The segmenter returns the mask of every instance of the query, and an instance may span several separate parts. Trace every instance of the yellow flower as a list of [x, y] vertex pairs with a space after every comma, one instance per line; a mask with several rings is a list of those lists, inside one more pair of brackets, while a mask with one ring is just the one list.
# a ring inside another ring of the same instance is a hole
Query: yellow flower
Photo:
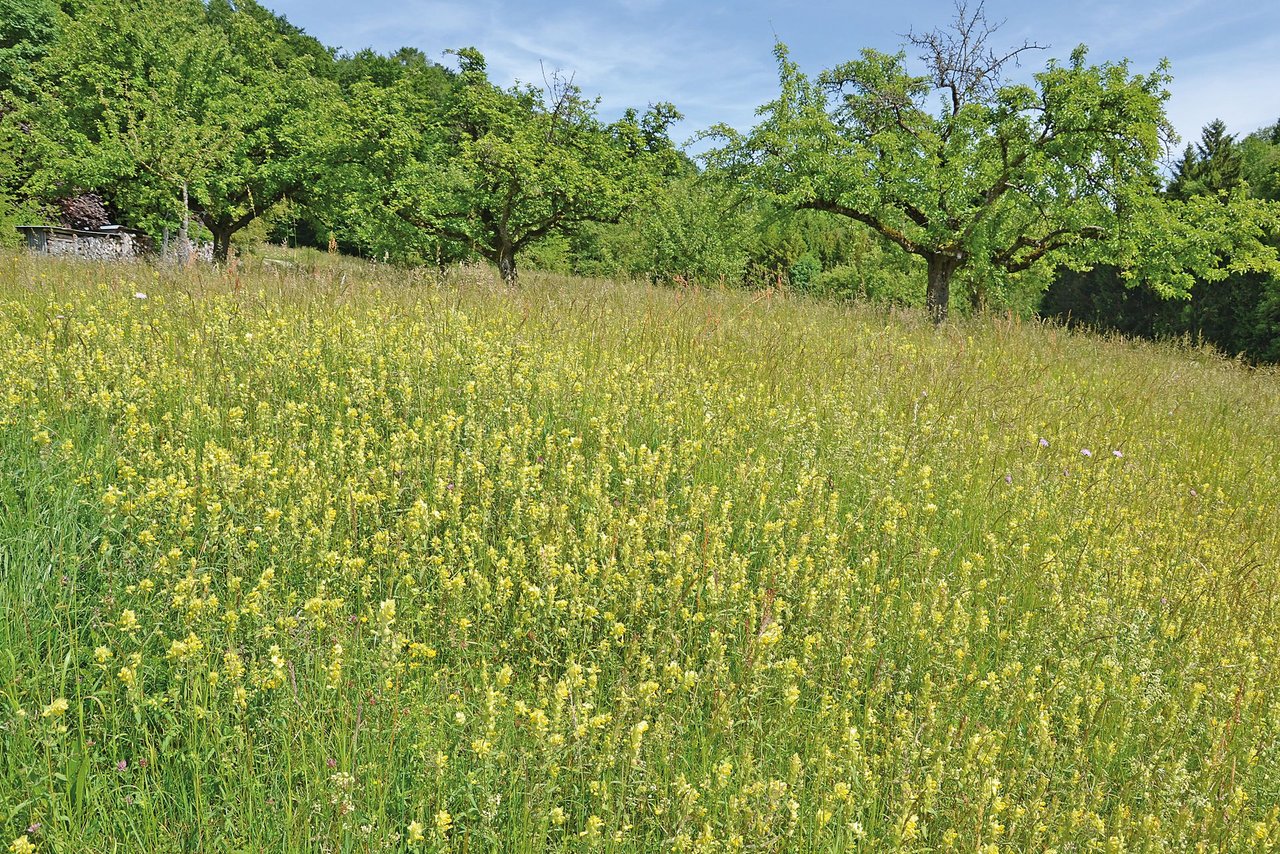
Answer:
[[598, 837], [604, 824], [603, 819], [597, 815], [593, 814], [588, 817], [585, 828], [580, 835], [585, 837], [592, 838]]
[[336, 689], [341, 685], [343, 661], [342, 657], [344, 649], [341, 643], [335, 643], [332, 648], [331, 659], [326, 668], [326, 673], [327, 677], [326, 686], [330, 689]]
[[408, 838], [409, 842], [414, 843], [423, 841], [424, 837], [423, 831], [424, 827], [422, 823], [415, 820], [408, 825]]
[[453, 825], [453, 818], [447, 810], [442, 809], [435, 815], [435, 827], [440, 836], [446, 836]]
[[135, 612], [131, 609], [125, 609], [121, 614], [118, 626], [122, 631], [129, 632], [133, 632], [137, 630], [140, 625]]
[[9, 846], [8, 851], [12, 854], [35, 854], [36, 850], [36, 846], [29, 841], [29, 836], [25, 834], [15, 839]]
[[58, 718], [65, 714], [69, 707], [68, 699], [59, 697], [54, 700], [42, 711], [42, 718]]

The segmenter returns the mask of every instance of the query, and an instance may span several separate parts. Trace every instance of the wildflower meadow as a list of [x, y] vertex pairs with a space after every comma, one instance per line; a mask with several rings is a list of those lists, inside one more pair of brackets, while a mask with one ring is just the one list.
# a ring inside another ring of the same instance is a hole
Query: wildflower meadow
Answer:
[[0, 842], [9, 852], [780, 851], [1268, 851], [1280, 846], [1280, 377], [1192, 348], [1110, 340], [1014, 319], [962, 319], [935, 329], [922, 315], [820, 303], [779, 293], [668, 289], [528, 274], [517, 289], [465, 272], [442, 277], [346, 262], [185, 270], [64, 263], [5, 254], [0, 262]]

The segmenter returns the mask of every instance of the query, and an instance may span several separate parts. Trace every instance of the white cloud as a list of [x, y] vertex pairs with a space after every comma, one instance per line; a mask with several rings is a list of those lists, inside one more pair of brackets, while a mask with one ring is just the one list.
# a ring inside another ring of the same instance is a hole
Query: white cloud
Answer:
[[[564, 1], [559, 4], [516, 3], [509, 0], [368, 0], [357, 8], [331, 0], [280, 0], [272, 5], [324, 41], [352, 50], [367, 46], [385, 51], [412, 44], [441, 59], [443, 49], [473, 45], [486, 54], [494, 81], [540, 83], [544, 70], [571, 73], [585, 92], [602, 96], [602, 110], [609, 116], [659, 100], [671, 101], [688, 116], [677, 136], [721, 121], [743, 129], [754, 123], [754, 108], [773, 97], [778, 83], [770, 50], [775, 31], [793, 46], [793, 54], [809, 72], [850, 58], [865, 44], [895, 50], [904, 31], [945, 25], [954, 11], [944, 0], [911, 0], [868, 8], [833, 0], [786, 6], [776, 0], [744, 0], [735, 3], [661, 0]], [[1171, 57], [1175, 77], [1169, 113], [1183, 137], [1195, 137], [1204, 123], [1219, 115], [1234, 131], [1247, 132], [1280, 116], [1280, 103], [1273, 83], [1280, 73], [1280, 11], [1268, 0], [1213, 2], [1209, 0], [1085, 0], [1068, 9], [1057, 4], [987, 0], [989, 18], [1008, 21], [1001, 33], [1012, 44], [1025, 38], [1053, 44], [1049, 55], [1064, 58], [1077, 43], [1087, 43], [1096, 62], [1130, 57], [1139, 73], [1151, 70], [1162, 56]], [[1044, 59], [1035, 56], [1019, 72], [1027, 76], [1040, 68]]]

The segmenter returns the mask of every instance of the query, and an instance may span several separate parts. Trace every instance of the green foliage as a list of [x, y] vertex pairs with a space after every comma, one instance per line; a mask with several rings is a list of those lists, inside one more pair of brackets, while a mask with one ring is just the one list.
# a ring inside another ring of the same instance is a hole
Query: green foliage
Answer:
[[810, 286], [815, 278], [822, 270], [821, 262], [816, 255], [811, 252], [806, 252], [790, 265], [787, 271], [790, 285], [803, 291]]
[[31, 68], [45, 53], [57, 35], [57, 6], [54, 0], [0, 0], [0, 115], [6, 110], [6, 101], [22, 101], [31, 95]]
[[[18, 224], [15, 219], [14, 201], [11, 194], [9, 184], [15, 168], [14, 160], [6, 137], [0, 134], [0, 247], [16, 245], [17, 236], [12, 227]], [[0, 125], [0, 132], [5, 129]]]
[[[1209, 343], [1225, 352], [1257, 361], [1280, 360], [1280, 278], [1276, 274], [1280, 221], [1274, 201], [1275, 169], [1280, 157], [1270, 128], [1257, 131], [1238, 144], [1219, 120], [1205, 126], [1199, 145], [1188, 148], [1170, 183], [1168, 208], [1174, 212], [1166, 235], [1176, 228], [1169, 243], [1159, 237], [1135, 249], [1147, 264], [1165, 264], [1164, 277], [1176, 281], [1171, 290], [1184, 298], [1169, 302], [1128, 291], [1128, 274], [1110, 265], [1089, 272], [1060, 276], [1046, 293], [1040, 310], [1043, 314], [1101, 329], [1149, 337], [1183, 336]], [[1190, 256], [1199, 274], [1193, 277], [1179, 266]]]
[[527, 267], [544, 272], [568, 275], [574, 271], [574, 255], [570, 237], [560, 232], [549, 236], [527, 246], [523, 255], [523, 262]]
[[574, 239], [578, 258], [577, 273], [638, 277], [657, 282], [740, 283], [745, 273], [755, 214], [694, 175], [670, 179], [641, 196], [619, 223], [585, 229]]
[[404, 47], [389, 55], [382, 55], [369, 48], [338, 58], [335, 63], [335, 77], [345, 92], [350, 92], [357, 83], [369, 83], [380, 89], [389, 88], [410, 74], [423, 74], [428, 78], [434, 78], [438, 90], [442, 95], [448, 85], [449, 73], [445, 68], [433, 62], [418, 48]]
[[18, 225], [39, 223], [42, 219], [34, 205], [22, 203], [16, 192], [21, 179], [22, 172], [16, 153], [14, 134], [16, 130], [12, 121], [0, 115], [0, 247], [13, 247], [20, 244], [20, 236], [13, 228]]
[[401, 253], [443, 248], [448, 255], [475, 252], [498, 266], [504, 279], [516, 280], [518, 253], [551, 236], [571, 234], [586, 223], [616, 221], [671, 160], [669, 143], [662, 145], [666, 126], [677, 115], [660, 104], [639, 121], [634, 114], [606, 127], [596, 116], [596, 104], [569, 81], [554, 77], [545, 89], [525, 85], [503, 90], [489, 82], [482, 54], [469, 48], [456, 51], [460, 68], [443, 100], [432, 84], [439, 76], [424, 70], [408, 71], [387, 89], [368, 82], [354, 84], [344, 124], [353, 131], [338, 142], [335, 160], [344, 166], [331, 183], [336, 187], [337, 207], [362, 242], [375, 243], [381, 235], [398, 235]]
[[[935, 49], [932, 77], [913, 75], [904, 57], [865, 49], [860, 57], [812, 78], [802, 73], [782, 44], [776, 45], [781, 94], [761, 110], [764, 120], [745, 137], [722, 129], [726, 144], [708, 157], [712, 166], [731, 180], [743, 182], [785, 206], [832, 212], [862, 223], [928, 264], [927, 301], [935, 317], [946, 315], [951, 279], [963, 271], [973, 305], [1016, 291], [1020, 273], [1111, 262], [1167, 296], [1185, 296], [1197, 275], [1217, 275], [1217, 265], [1239, 245], [1256, 246], [1266, 222], [1224, 222], [1200, 206], [1168, 208], [1159, 196], [1157, 159], [1168, 125], [1164, 112], [1169, 76], [1163, 64], [1150, 74], [1133, 74], [1127, 62], [1090, 64], [1082, 46], [1064, 64], [1052, 60], [1030, 85], [1002, 84], [997, 77], [1002, 59], [976, 51], [948, 53], [948, 35], [917, 40]], [[974, 27], [986, 25], [980, 10], [969, 18], [962, 7], [957, 24], [958, 37], [967, 45]], [[940, 110], [932, 109], [939, 89], [946, 96]], [[1259, 211], [1243, 204], [1234, 213], [1253, 215]], [[1207, 222], [1230, 227], [1204, 233]]]
[[1230, 192], [1238, 187], [1244, 178], [1242, 152], [1236, 142], [1234, 135], [1228, 134], [1225, 123], [1216, 119], [1203, 128], [1200, 142], [1195, 146], [1188, 145], [1176, 167], [1174, 177], [1168, 189], [1168, 194], [1174, 198], [1185, 200], [1198, 195], [1216, 195]]
[[1044, 294], [1039, 313], [1068, 324], [1144, 338], [1182, 338], [1205, 343], [1231, 356], [1241, 356], [1252, 362], [1280, 362], [1280, 283], [1271, 275], [1255, 273], [1236, 273], [1216, 282], [1197, 283], [1188, 300], [1163, 300], [1150, 290], [1128, 288], [1119, 270], [1109, 267], [1098, 267], [1086, 273], [1067, 272], [1057, 278]]
[[229, 33], [238, 32], [251, 34], [249, 41], [243, 44], [247, 55], [256, 64], [268, 67], [283, 68], [299, 62], [317, 75], [325, 78], [336, 77], [335, 52], [287, 20], [285, 16], [274, 13], [254, 0], [205, 0], [207, 19], [210, 24]]
[[19, 224], [13, 199], [4, 189], [0, 187], [0, 248], [14, 248], [20, 244], [20, 236], [14, 227]]
[[1245, 138], [1240, 144], [1243, 177], [1248, 182], [1251, 194], [1256, 197], [1280, 202], [1280, 121], [1273, 125], [1259, 130]]
[[317, 61], [313, 52], [297, 51], [298, 36], [280, 30], [275, 17], [251, 3], [233, 9], [224, 3], [181, 2], [96, 0], [65, 21], [63, 34], [36, 71], [44, 85], [23, 118], [31, 125], [33, 158], [39, 165], [29, 189], [47, 199], [84, 187], [108, 196], [128, 224], [155, 232], [184, 218], [183, 187], [188, 192], [190, 209], [214, 235], [215, 255], [224, 255], [231, 236], [286, 196], [302, 192], [318, 170], [311, 150], [314, 131], [326, 125], [327, 86], [312, 74]]
[[920, 259], [899, 252], [868, 229], [855, 229], [848, 234], [847, 245], [853, 249], [850, 258], [815, 275], [804, 291], [813, 295], [844, 300], [861, 300], [907, 307], [923, 307], [925, 301], [917, 284], [924, 271]]

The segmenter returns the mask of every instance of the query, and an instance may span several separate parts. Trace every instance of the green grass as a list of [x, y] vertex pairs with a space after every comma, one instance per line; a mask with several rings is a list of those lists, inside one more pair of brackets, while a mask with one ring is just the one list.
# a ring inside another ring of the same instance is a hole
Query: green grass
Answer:
[[3, 256], [0, 274], [0, 831], [46, 851], [914, 851], [1265, 850], [1280, 843], [1280, 593], [1280, 379], [1198, 351], [1092, 337], [1010, 319], [973, 319], [936, 329], [915, 315], [759, 294], [669, 290], [533, 275], [515, 291], [476, 271], [415, 275], [326, 256], [291, 258], [292, 268], [251, 258], [229, 271], [104, 267]]

